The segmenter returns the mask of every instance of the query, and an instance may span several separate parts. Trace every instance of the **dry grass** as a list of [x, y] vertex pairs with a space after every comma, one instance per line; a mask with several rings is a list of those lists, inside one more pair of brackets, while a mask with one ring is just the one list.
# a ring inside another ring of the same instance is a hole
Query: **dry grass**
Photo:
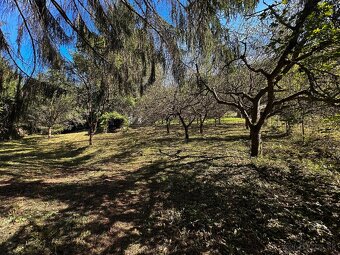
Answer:
[[303, 145], [297, 137], [289, 139], [268, 133], [264, 140], [265, 155], [256, 160], [249, 158], [247, 134], [240, 123], [229, 123], [222, 126], [208, 128], [205, 135], [199, 136], [196, 129], [189, 144], [184, 145], [181, 132], [175, 124], [170, 135], [166, 135], [164, 129], [155, 127], [133, 129], [113, 134], [96, 134], [93, 147], [88, 146], [86, 133], [57, 135], [50, 140], [40, 136], [31, 136], [19, 141], [4, 142], [0, 144], [0, 254], [338, 254], [340, 250], [337, 242], [339, 238], [339, 140], [332, 138], [310, 139]]

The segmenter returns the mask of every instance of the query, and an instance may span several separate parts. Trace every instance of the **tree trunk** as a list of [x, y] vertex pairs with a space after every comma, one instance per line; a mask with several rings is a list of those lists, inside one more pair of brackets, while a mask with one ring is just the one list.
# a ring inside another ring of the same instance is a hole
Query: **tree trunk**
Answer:
[[185, 142], [188, 143], [189, 141], [189, 135], [188, 126], [184, 126], [185, 134]]
[[247, 119], [245, 119], [245, 127], [248, 131], [249, 127], [249, 124]]
[[142, 97], [144, 94], [144, 86], [142, 81], [141, 80], [140, 87], [140, 96]]
[[203, 134], [203, 123], [200, 123], [199, 130], [200, 130], [200, 134]]
[[305, 131], [304, 118], [302, 118], [301, 126], [302, 136], [302, 140], [304, 144], [305, 141]]
[[251, 126], [250, 129], [251, 147], [251, 155], [252, 157], [256, 157], [260, 154], [261, 138], [260, 128], [255, 126], [256, 127]]
[[170, 121], [168, 120], [167, 119], [166, 124], [167, 134], [171, 133], [170, 132]]
[[52, 135], [52, 127], [48, 127], [48, 139], [51, 139]]
[[218, 118], [218, 123], [221, 124], [221, 117]]
[[93, 134], [90, 130], [89, 135], [89, 145], [92, 145]]
[[216, 128], [217, 125], [217, 118], [214, 118], [214, 124]]
[[93, 142], [93, 137], [96, 131], [96, 123], [92, 123], [90, 124], [89, 135], [89, 145], [92, 145], [93, 144], [92, 140]]
[[195, 119], [193, 119], [188, 123], [190, 124], [186, 124], [184, 119], [179, 113], [178, 115], [180, 122], [182, 125], [184, 129], [185, 133], [185, 142], [188, 143], [189, 141], [189, 128]]

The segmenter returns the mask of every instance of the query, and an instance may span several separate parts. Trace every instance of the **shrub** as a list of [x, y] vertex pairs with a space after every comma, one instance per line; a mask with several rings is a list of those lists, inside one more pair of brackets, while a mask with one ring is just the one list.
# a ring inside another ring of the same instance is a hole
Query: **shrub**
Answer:
[[100, 126], [100, 131], [105, 132], [113, 132], [116, 130], [128, 125], [128, 121], [127, 117], [115, 111], [111, 112], [107, 112], [102, 115], [99, 122]]

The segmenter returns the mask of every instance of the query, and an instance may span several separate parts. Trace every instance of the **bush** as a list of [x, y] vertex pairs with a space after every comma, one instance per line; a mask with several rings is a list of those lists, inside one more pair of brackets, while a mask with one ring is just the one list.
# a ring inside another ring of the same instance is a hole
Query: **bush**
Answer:
[[116, 130], [128, 125], [128, 121], [127, 117], [115, 111], [113, 112], [107, 112], [102, 115], [99, 122], [100, 126], [100, 131], [105, 132], [113, 132]]

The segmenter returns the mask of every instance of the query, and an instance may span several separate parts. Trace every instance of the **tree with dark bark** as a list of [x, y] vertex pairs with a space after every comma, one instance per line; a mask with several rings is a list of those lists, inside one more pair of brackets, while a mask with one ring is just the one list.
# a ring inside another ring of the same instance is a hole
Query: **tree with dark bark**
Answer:
[[183, 127], [185, 138], [185, 142], [188, 143], [189, 141], [189, 130], [192, 124], [197, 117], [197, 111], [194, 109], [200, 104], [199, 96], [200, 94], [188, 84], [184, 84], [179, 87], [174, 91], [173, 102], [173, 111], [175, 115], [179, 118], [180, 123]]
[[[329, 101], [337, 105], [340, 101], [338, 88], [339, 80], [336, 62], [334, 62], [339, 45], [340, 39], [338, 27], [339, 19], [339, 8], [334, 1], [320, 1], [309, 0], [301, 2], [294, 2], [268, 5], [265, 9], [254, 15], [255, 22], [252, 18], [248, 20], [254, 26], [257, 22], [260, 26], [259, 33], [253, 34], [254, 29], [252, 29], [252, 35], [248, 37], [237, 35], [234, 41], [235, 53], [233, 58], [226, 61], [220, 69], [218, 75], [224, 78], [228, 89], [222, 94], [203, 78], [197, 65], [197, 74], [201, 81], [214, 96], [217, 102], [231, 106], [240, 111], [246, 120], [250, 130], [251, 144], [251, 156], [257, 157], [260, 153], [261, 130], [267, 118], [275, 114], [283, 108], [288, 107], [287, 103], [292, 100], [307, 98]], [[299, 71], [306, 82], [298, 88], [290, 86], [283, 80], [290, 75], [294, 76]], [[235, 78], [230, 81], [230, 76], [235, 74], [239, 70], [244, 70], [248, 76], [248, 81], [235, 81]], [[316, 63], [315, 59], [320, 59], [321, 54], [327, 54], [331, 59], [327, 61], [327, 67]], [[329, 83], [319, 83], [315, 75], [321, 73], [328, 78]], [[229, 84], [233, 84], [231, 90]], [[327, 90], [323, 87], [327, 84]]]

